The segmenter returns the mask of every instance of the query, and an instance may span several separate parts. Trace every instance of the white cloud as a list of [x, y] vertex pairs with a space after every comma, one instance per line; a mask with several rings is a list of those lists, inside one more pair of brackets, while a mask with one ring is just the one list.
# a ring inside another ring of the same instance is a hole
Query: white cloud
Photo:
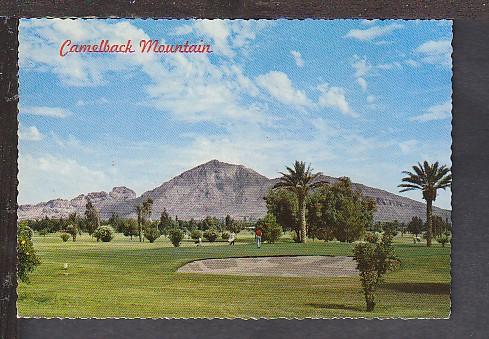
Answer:
[[362, 25], [369, 26], [374, 24], [378, 22], [378, 19], [364, 19], [360, 21], [361, 26]]
[[416, 68], [422, 65], [417, 61], [412, 59], [408, 59], [404, 61], [405, 64], [410, 66], [414, 68]]
[[357, 78], [357, 82], [361, 88], [364, 93], [366, 92], [367, 88], [368, 84], [367, 86], [367, 81], [363, 78]]
[[86, 153], [93, 153], [94, 151], [92, 148], [82, 144], [82, 142], [77, 138], [71, 134], [66, 138], [62, 138], [57, 134], [53, 132], [52, 131], [50, 135], [53, 142], [59, 147], [63, 149], [68, 149], [71, 151], [80, 151]]
[[451, 58], [452, 48], [450, 40], [431, 40], [422, 44], [415, 49], [415, 52], [421, 55], [421, 61], [428, 64], [436, 64], [451, 67]]
[[23, 107], [23, 106], [19, 108], [19, 110], [21, 114], [27, 114], [47, 117], [60, 118], [64, 118], [69, 116], [73, 114], [71, 111], [63, 108], [58, 107], [38, 106], [29, 106]]
[[358, 114], [352, 110], [349, 104], [346, 99], [344, 89], [340, 87], [334, 87], [326, 83], [318, 86], [318, 90], [321, 92], [318, 103], [320, 107], [325, 107], [336, 108], [345, 115], [353, 117], [358, 117]]
[[230, 57], [234, 56], [235, 52], [231, 48], [228, 42], [228, 38], [231, 34], [230, 29], [226, 22], [221, 20], [206, 20], [200, 20], [195, 22], [194, 27], [203, 34], [207, 36], [212, 39], [214, 46], [214, 50], [218, 53]]
[[96, 105], [105, 104], [109, 103], [109, 100], [107, 98], [103, 97], [93, 100], [86, 100], [80, 99], [76, 101], [75, 105], [77, 106], [81, 106]]
[[413, 152], [413, 150], [419, 143], [417, 140], [413, 139], [405, 141], [399, 143], [399, 147], [401, 151], [402, 154], [408, 154], [412, 152]]
[[394, 62], [379, 64], [375, 66], [378, 69], [385, 70], [398, 69], [402, 69], [402, 65], [400, 62], [394, 61]]
[[355, 55], [354, 56], [354, 61], [351, 66], [355, 69], [355, 77], [362, 77], [366, 75], [370, 71], [372, 67], [371, 65], [367, 63], [366, 58], [360, 58], [359, 56]]
[[295, 62], [298, 67], [303, 67], [305, 63], [304, 62], [304, 61], [300, 52], [293, 50], [292, 49], [291, 54], [293, 57]]
[[182, 25], [178, 27], [177, 27], [172, 34], [175, 35], [185, 35], [189, 34], [193, 32], [193, 27], [190, 25]]
[[372, 95], [368, 95], [366, 99], [368, 104], [374, 104], [372, 103], [376, 102], [377, 98], [376, 97]]
[[451, 113], [452, 105], [451, 100], [446, 101], [446, 102], [429, 107], [426, 111], [427, 113], [410, 118], [411, 121], [424, 122], [438, 120], [442, 120], [447, 119], [451, 117]]
[[235, 56], [238, 49], [240, 54], [244, 54], [249, 45], [256, 37], [256, 33], [272, 24], [264, 21], [238, 20], [226, 20], [214, 19], [212, 20], [204, 19], [202, 20], [197, 20], [191, 25], [186, 24], [178, 27], [174, 30], [173, 35], [185, 35], [193, 33], [211, 41], [214, 53], [231, 58]]
[[402, 25], [395, 23], [381, 26], [375, 26], [365, 29], [352, 29], [344, 36], [348, 38], [353, 38], [362, 41], [370, 41], [382, 36], [386, 35], [394, 31], [403, 27]]
[[94, 191], [100, 191], [102, 187], [105, 187], [110, 176], [100, 170], [92, 169], [78, 163], [76, 160], [47, 154], [40, 156], [20, 153], [19, 158], [19, 203], [35, 203], [59, 197], [62, 198], [72, 198], [82, 193]]
[[285, 73], [277, 71], [272, 71], [265, 74], [259, 75], [256, 80], [259, 86], [266, 90], [269, 94], [280, 102], [286, 104], [294, 105], [299, 106], [309, 106], [310, 102], [305, 93], [305, 92], [294, 88], [293, 84], [289, 78]]
[[33, 141], [41, 141], [44, 137], [44, 135], [34, 126], [25, 127], [21, 125], [19, 127], [18, 135], [20, 140]]

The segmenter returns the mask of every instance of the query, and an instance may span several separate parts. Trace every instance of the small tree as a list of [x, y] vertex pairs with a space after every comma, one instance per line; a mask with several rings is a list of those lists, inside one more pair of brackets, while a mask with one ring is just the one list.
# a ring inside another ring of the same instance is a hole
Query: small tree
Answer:
[[281, 237], [283, 230], [281, 226], [277, 222], [275, 216], [269, 213], [265, 217], [265, 218], [257, 222], [257, 227], [262, 229], [262, 237], [263, 241], [266, 241], [270, 243], [273, 243]]
[[445, 244], [450, 242], [450, 237], [448, 232], [447, 232], [436, 238], [436, 241], [442, 245], [442, 247], [445, 247]]
[[174, 227], [172, 218], [171, 218], [166, 210], [167, 209], [164, 209], [160, 216], [160, 221], [158, 225], [158, 227], [160, 231], [160, 233], [166, 236], [169, 230]]
[[136, 220], [134, 219], [127, 219], [122, 222], [122, 232], [124, 235], [125, 236], [129, 236], [132, 241], [133, 237], [138, 235], [138, 225]]
[[202, 237], [202, 231], [198, 230], [195, 229], [194, 231], [193, 229], [190, 235], [191, 238], [195, 240], [197, 240]]
[[112, 213], [112, 214], [108, 221], [108, 224], [113, 226], [114, 230], [117, 232], [122, 233], [123, 231], [123, 221], [119, 216], [117, 213]]
[[378, 285], [382, 280], [384, 274], [392, 267], [393, 263], [395, 259], [392, 246], [392, 235], [387, 232], [380, 237], [374, 234], [368, 234], [366, 237], [367, 242], [357, 243], [354, 248], [354, 258], [357, 263], [357, 268], [360, 272], [361, 281], [366, 303], [366, 308], [368, 312], [373, 311], [375, 306], [375, 293]]
[[174, 228], [168, 231], [168, 235], [170, 240], [174, 246], [175, 247], [179, 247], [181, 242], [182, 241], [184, 236], [183, 231], [177, 228]]
[[76, 224], [71, 224], [66, 227], [66, 233], [70, 234], [72, 236], [73, 242], [75, 242], [78, 234], [78, 226], [77, 228]]
[[93, 205], [90, 199], [89, 198], [86, 204], [85, 216], [86, 220], [85, 224], [87, 232], [91, 235], [92, 235], [95, 230], [99, 227], [100, 227], [100, 222], [99, 213]]
[[70, 235], [68, 233], [64, 232], [60, 234], [60, 238], [61, 238], [63, 242], [67, 242], [70, 237]]
[[400, 230], [400, 224], [396, 219], [395, 221], [387, 222], [386, 222], [382, 224], [382, 228], [383, 232], [388, 233], [393, 237], [395, 237], [398, 233], [399, 228]]
[[209, 241], [210, 242], [215, 242], [219, 236], [219, 233], [217, 229], [213, 227], [211, 228], [210, 228], [203, 233], [203, 237]]
[[327, 241], [325, 242], [330, 241], [334, 239], [334, 234], [332, 229], [330, 228], [319, 228], [314, 231], [316, 239]]
[[153, 226], [150, 226], [145, 228], [144, 233], [145, 238], [151, 243], [155, 243], [153, 242], [161, 236], [160, 230], [159, 232], [157, 225]]
[[229, 230], [229, 229], [232, 225], [233, 221], [234, 221], [229, 214], [227, 216], [226, 214], [225, 221], [225, 229], [228, 230]]
[[100, 240], [104, 242], [110, 242], [114, 237], [114, 230], [111, 226], [105, 225], [106, 226], [101, 226], [96, 229], [93, 234], [94, 236], [97, 240], [97, 242]]
[[30, 283], [29, 274], [34, 271], [37, 266], [41, 264], [39, 257], [36, 255], [32, 240], [32, 236], [33, 232], [31, 228], [30, 229], [24, 221], [18, 224], [17, 235], [17, 279], [23, 282]]
[[408, 232], [415, 235], [416, 239], [420, 233], [422, 233], [424, 227], [424, 223], [423, 222], [419, 217], [415, 216], [414, 216], [408, 224], [407, 227]]

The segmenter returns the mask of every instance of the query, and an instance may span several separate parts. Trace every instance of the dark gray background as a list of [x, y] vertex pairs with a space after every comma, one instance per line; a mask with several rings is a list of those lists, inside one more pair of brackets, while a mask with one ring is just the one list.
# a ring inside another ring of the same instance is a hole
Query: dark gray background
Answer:
[[[207, 16], [238, 17], [251, 17], [256, 10], [260, 17], [280, 17], [285, 15], [291, 17], [354, 17], [459, 17], [460, 8], [466, 7], [467, 14], [454, 22], [453, 87], [453, 152], [452, 156], [454, 177], [452, 191], [454, 235], [452, 245], [452, 315], [450, 320], [226, 320], [130, 320], [118, 319], [101, 320], [19, 319], [19, 333], [21, 338], [78, 338], [225, 337], [245, 338], [260, 337], [303, 337], [307, 338], [324, 337], [349, 338], [358, 336], [408, 338], [431, 338], [435, 337], [456, 338], [489, 338], [489, 299], [488, 264], [487, 249], [489, 245], [489, 188], [488, 163], [489, 153], [489, 21], [466, 18], [477, 14], [477, 8], [481, 9], [478, 15], [487, 17], [486, 7], [481, 4], [466, 3], [450, 5], [450, 1], [435, 1], [428, 8], [424, 2], [417, 1], [407, 5], [396, 2], [369, 2], [368, 9], [362, 10], [363, 2], [352, 5], [346, 3], [327, 6], [327, 1], [307, 1], [307, 6], [302, 7], [299, 1], [238, 1], [223, 1], [221, 6], [214, 5], [209, 1], [197, 1], [193, 7], [188, 5], [189, 1], [126, 1], [125, 11], [117, 9], [112, 13], [100, 1], [79, 1], [79, 16], [96, 13], [111, 13], [121, 16], [150, 16], [154, 8], [160, 16]], [[52, 15], [62, 16], [73, 12], [67, 1], [39, 1], [42, 6], [34, 6], [35, 1], [28, 1], [21, 5], [16, 2], [7, 9], [12, 13], [41, 16]], [[4, 5], [0, 3], [0, 14], [4, 12]]]

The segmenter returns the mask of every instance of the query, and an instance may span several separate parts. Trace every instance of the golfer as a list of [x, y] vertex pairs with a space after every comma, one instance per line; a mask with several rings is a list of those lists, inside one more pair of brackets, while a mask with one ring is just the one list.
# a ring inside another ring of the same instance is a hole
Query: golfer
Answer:
[[228, 238], [229, 245], [235, 245], [235, 240], [236, 236], [234, 232], [233, 231], [230, 235], [229, 240]]
[[262, 247], [261, 246], [262, 234], [262, 232], [261, 228], [256, 228], [255, 232], [255, 236], [257, 247], [258, 248]]

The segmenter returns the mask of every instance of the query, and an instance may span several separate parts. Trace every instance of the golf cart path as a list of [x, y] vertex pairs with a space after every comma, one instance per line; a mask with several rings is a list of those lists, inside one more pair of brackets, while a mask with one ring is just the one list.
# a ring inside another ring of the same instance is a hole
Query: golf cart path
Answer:
[[346, 277], [358, 275], [355, 262], [352, 257], [342, 256], [275, 256], [273, 257], [250, 257], [218, 259], [204, 259], [191, 262], [179, 268], [176, 272], [183, 273], [194, 273], [224, 275], [265, 276], [304, 277]]

